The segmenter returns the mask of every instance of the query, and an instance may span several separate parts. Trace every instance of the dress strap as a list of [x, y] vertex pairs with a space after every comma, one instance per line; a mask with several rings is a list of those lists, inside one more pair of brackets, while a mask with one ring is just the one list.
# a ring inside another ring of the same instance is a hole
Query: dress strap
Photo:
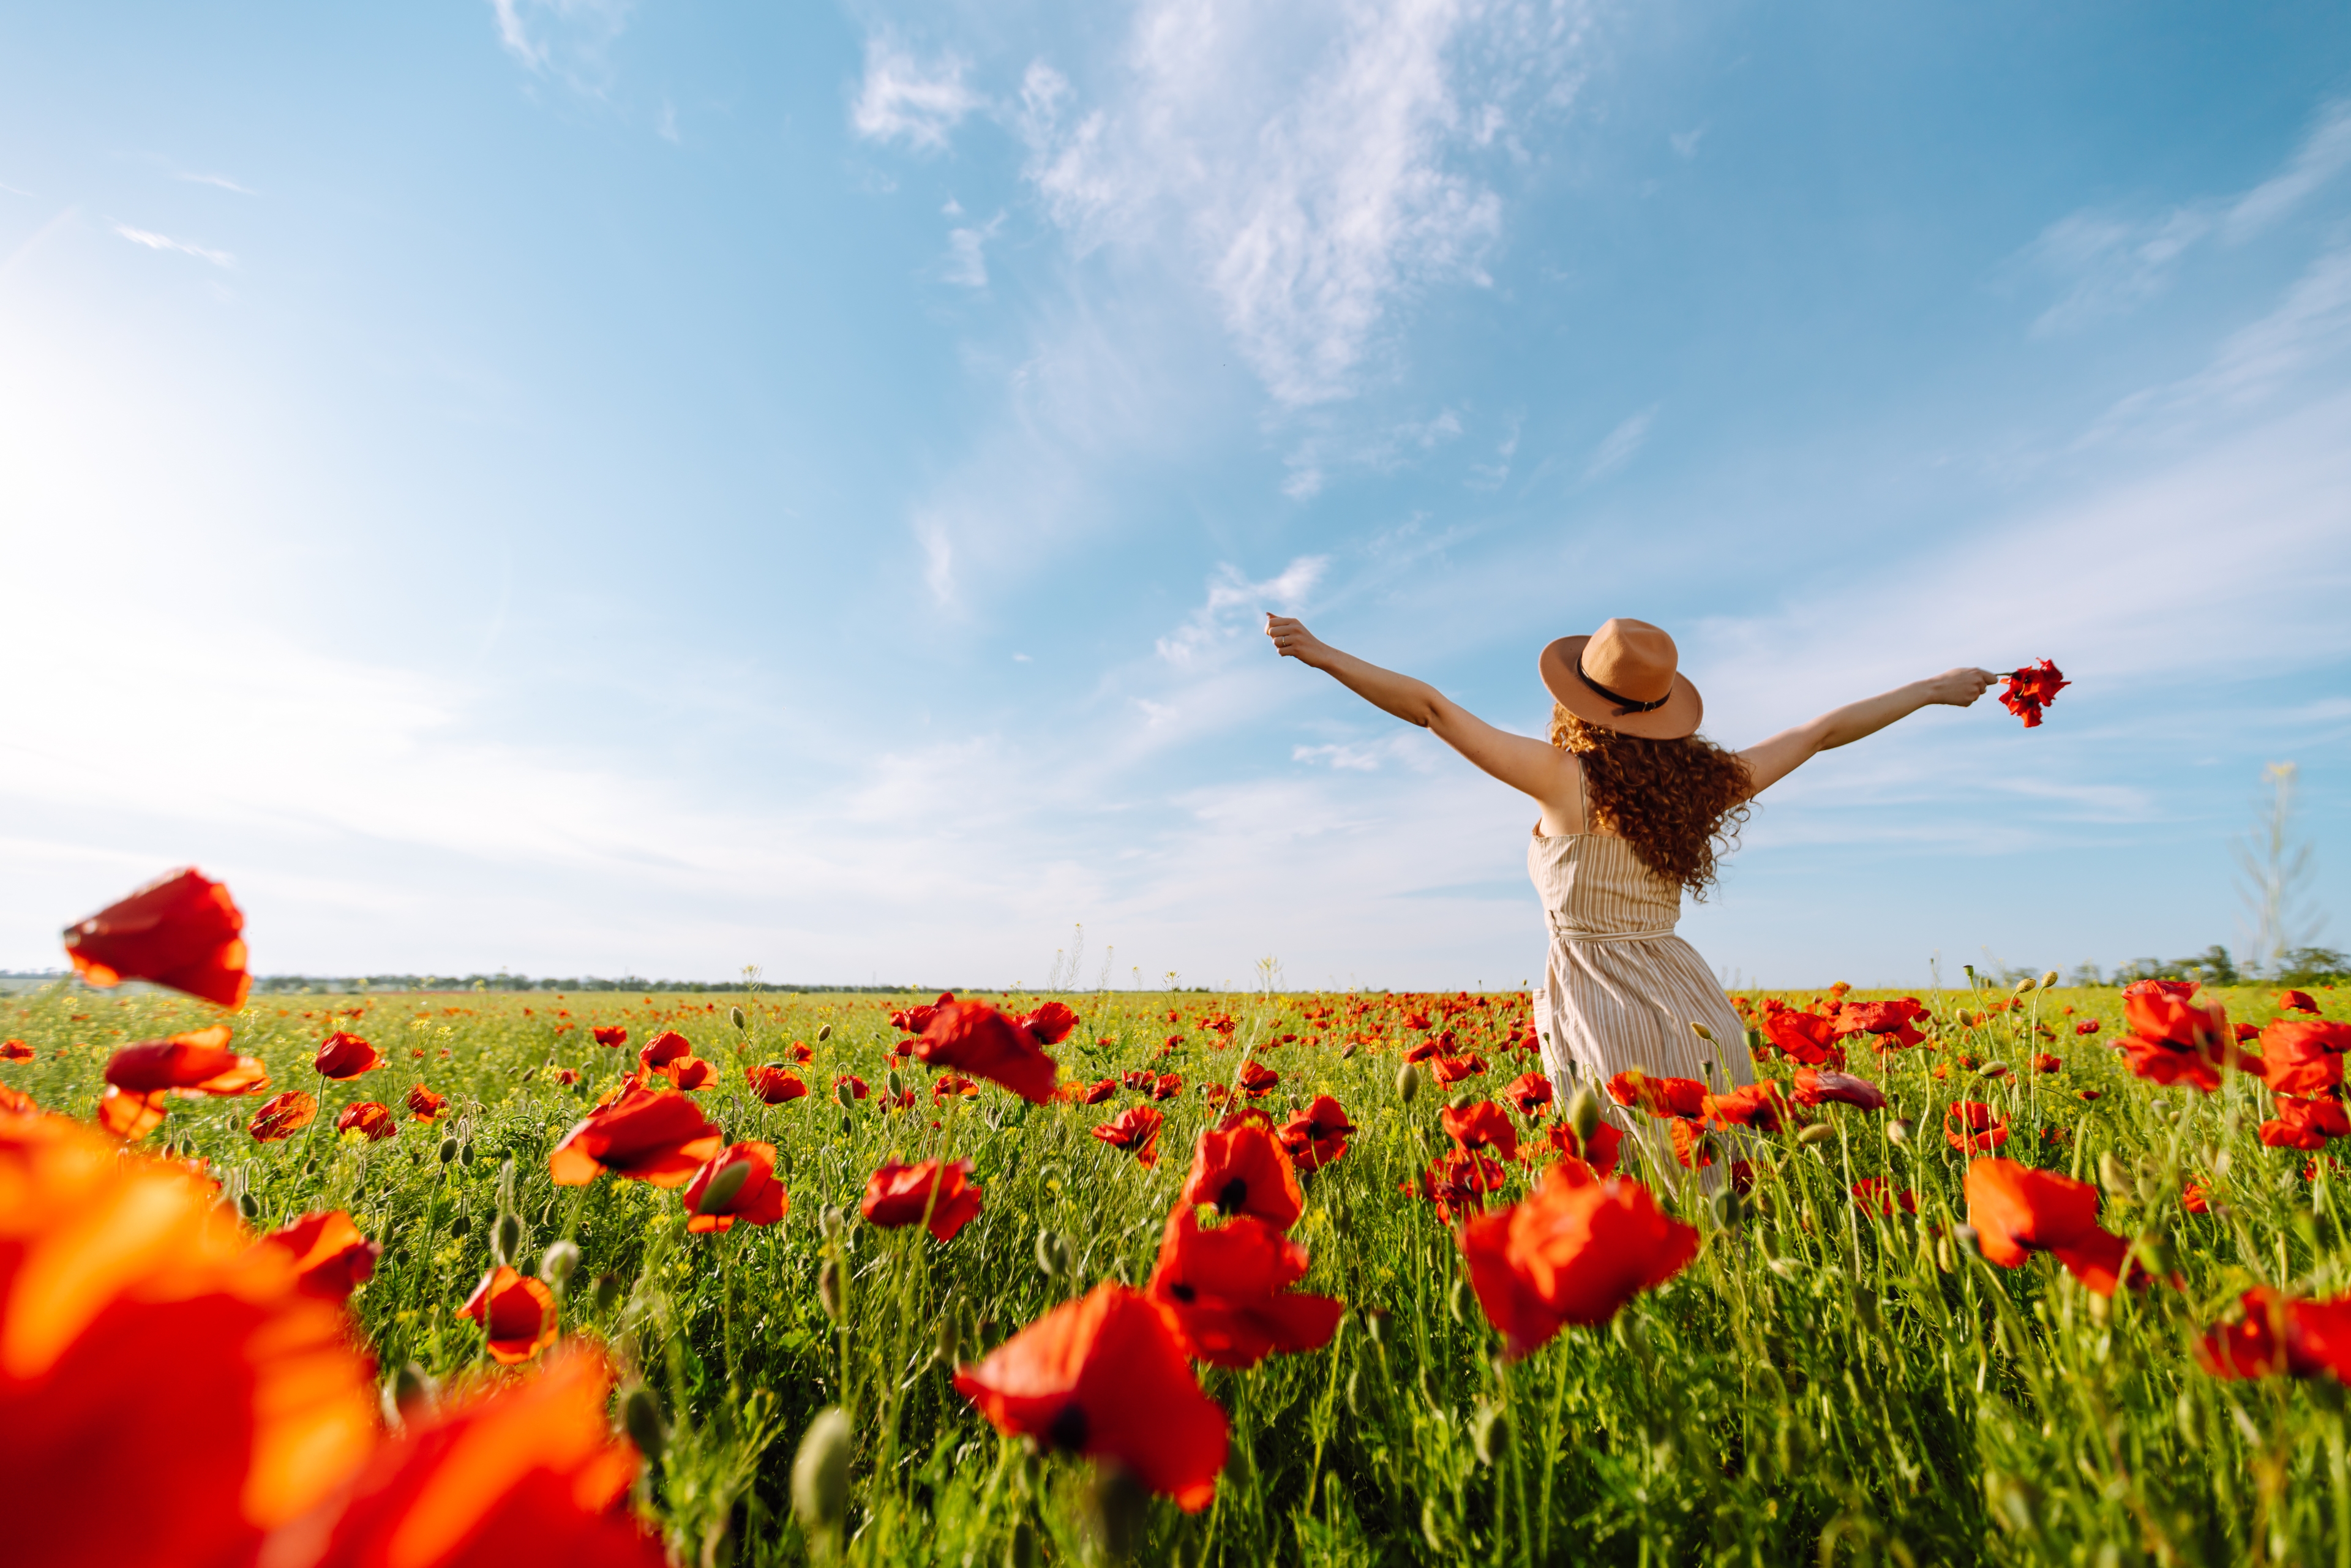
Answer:
[[1578, 785], [1579, 807], [1579, 833], [1588, 834], [1591, 831], [1588, 793], [1583, 765], [1579, 758], [1574, 758]]

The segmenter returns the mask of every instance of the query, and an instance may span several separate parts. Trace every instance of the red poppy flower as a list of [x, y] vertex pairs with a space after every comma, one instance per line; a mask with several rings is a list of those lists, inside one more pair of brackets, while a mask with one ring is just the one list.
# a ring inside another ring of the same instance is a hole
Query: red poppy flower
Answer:
[[428, 1123], [437, 1120], [446, 1104], [446, 1097], [420, 1083], [412, 1087], [405, 1098], [405, 1103], [416, 1120]]
[[1433, 1058], [1444, 1053], [1447, 1043], [1432, 1037], [1424, 1039], [1415, 1043], [1405, 1051], [1403, 1059], [1405, 1063], [1417, 1063]]
[[1284, 1149], [1298, 1169], [1313, 1171], [1333, 1163], [1346, 1155], [1348, 1135], [1356, 1130], [1335, 1098], [1326, 1094], [1317, 1096], [1306, 1109], [1295, 1113], [1278, 1131]]
[[682, 1196], [691, 1233], [725, 1233], [738, 1219], [756, 1226], [772, 1225], [783, 1218], [789, 1207], [788, 1192], [774, 1172], [776, 1151], [772, 1145], [756, 1141], [736, 1143], [716, 1154], [696, 1172]]
[[1487, 1063], [1475, 1052], [1458, 1057], [1442, 1055], [1430, 1059], [1428, 1065], [1433, 1081], [1441, 1087], [1462, 1082], [1472, 1076], [1483, 1074], [1487, 1070]]
[[1843, 1065], [1843, 1053], [1834, 1043], [1837, 1037], [1837, 1020], [1830, 1016], [1782, 1007], [1776, 1009], [1767, 1008], [1761, 1023], [1770, 1041], [1793, 1061], [1809, 1065]]
[[1766, 1080], [1719, 1094], [1708, 1094], [1701, 1103], [1702, 1114], [1708, 1128], [1750, 1127], [1765, 1134], [1781, 1131], [1792, 1115], [1776, 1082]]
[[389, 1109], [380, 1103], [360, 1102], [346, 1106], [339, 1114], [335, 1124], [338, 1132], [360, 1130], [371, 1141], [381, 1141], [397, 1135], [397, 1124]]
[[64, 945], [76, 972], [89, 985], [108, 988], [125, 979], [149, 980], [232, 1009], [243, 1007], [249, 989], [242, 915], [225, 889], [191, 868], [162, 878], [65, 931]]
[[716, 1071], [709, 1062], [697, 1057], [688, 1056], [675, 1059], [665, 1064], [660, 1071], [680, 1091], [698, 1091], [707, 1086], [716, 1078]]
[[2124, 1276], [2128, 1243], [2097, 1225], [2099, 1193], [2095, 1186], [2053, 1173], [2031, 1169], [2005, 1158], [1976, 1158], [1969, 1166], [1964, 1184], [1970, 1223], [1977, 1230], [1984, 1258], [2001, 1268], [2018, 1268], [2032, 1250], [2049, 1250], [2090, 1290], [2110, 1296]]
[[1244, 1111], [1225, 1118], [1217, 1127], [1200, 1132], [1194, 1160], [1180, 1198], [1186, 1204], [1212, 1204], [1224, 1215], [1250, 1214], [1287, 1232], [1302, 1212], [1303, 1198], [1290, 1158], [1265, 1114]]
[[1238, 1079], [1238, 1086], [1250, 1098], [1259, 1098], [1271, 1092], [1280, 1082], [1280, 1074], [1251, 1059], [1241, 1065]]
[[293, 1260], [298, 1289], [306, 1295], [338, 1303], [345, 1301], [358, 1285], [371, 1279], [383, 1246], [363, 1236], [346, 1212], [339, 1209], [305, 1215], [298, 1222], [263, 1237], [260, 1245], [277, 1247]]
[[[1595, 1124], [1588, 1145], [1579, 1140], [1573, 1128], [1562, 1121], [1552, 1124], [1547, 1132], [1549, 1146], [1561, 1156], [1577, 1160], [1599, 1176], [1608, 1176], [1616, 1170], [1625, 1134], [1604, 1119]], [[1539, 1145], [1528, 1145], [1522, 1151], [1522, 1157], [1532, 1158]]]
[[1667, 1123], [1677, 1162], [1686, 1169], [1702, 1169], [1713, 1165], [1715, 1158], [1714, 1145], [1703, 1124], [1698, 1122], [1676, 1118]]
[[1156, 1082], [1156, 1075], [1150, 1068], [1136, 1068], [1125, 1071], [1121, 1076], [1120, 1081], [1125, 1088], [1149, 1092]]
[[909, 1034], [919, 1035], [925, 1031], [938, 1010], [956, 1002], [952, 992], [941, 994], [935, 1004], [919, 1006], [906, 1009], [891, 1011], [890, 1019], [893, 1027]]
[[147, 1095], [162, 1091], [175, 1091], [186, 1095], [230, 1096], [257, 1091], [266, 1085], [267, 1071], [256, 1058], [238, 1055], [227, 1047], [232, 1030], [225, 1024], [161, 1040], [139, 1043], [115, 1051], [105, 1068], [104, 1080], [128, 1094]]
[[12, 1038], [0, 1041], [0, 1062], [14, 1062], [32, 1061], [37, 1054], [23, 1040]]
[[2260, 1034], [2262, 1051], [2258, 1068], [2265, 1082], [2276, 1092], [2307, 1098], [2325, 1094], [2344, 1081], [2344, 1053], [2351, 1051], [2351, 1023], [2279, 1019], [2270, 1024]]
[[1487, 1320], [1504, 1336], [1506, 1356], [1516, 1359], [1546, 1342], [1564, 1324], [1604, 1325], [1638, 1293], [1661, 1284], [1686, 1267], [1699, 1249], [1698, 1229], [1662, 1214], [1647, 1187], [1625, 1179], [1589, 1179], [1573, 1167], [1552, 1167], [1527, 1200], [1468, 1218], [1457, 1238]]
[[1155, 1166], [1158, 1155], [1157, 1144], [1163, 1120], [1162, 1113], [1148, 1105], [1134, 1105], [1107, 1123], [1098, 1124], [1092, 1129], [1092, 1136], [1113, 1147], [1132, 1153], [1139, 1165], [1148, 1168]]
[[137, 1142], [164, 1122], [166, 1092], [159, 1090], [143, 1094], [131, 1094], [110, 1084], [103, 1090], [97, 1110], [97, 1122], [106, 1132], [126, 1142]]
[[2228, 1063], [2230, 1032], [2224, 1010], [2218, 1002], [2190, 1000], [2198, 987], [2192, 982], [2138, 981], [2123, 992], [2129, 1035], [2115, 1043], [2126, 1052], [2130, 1071], [2163, 1086], [2183, 1082], [2210, 1093], [2219, 1089], [2219, 1069]]
[[1080, 1020], [1078, 1015], [1066, 1005], [1057, 1000], [1050, 1000], [1032, 1011], [1015, 1019], [1039, 1044], [1050, 1046], [1057, 1043], [1076, 1028]]
[[2032, 1065], [2034, 1071], [2041, 1073], [2053, 1073], [2061, 1070], [2064, 1063], [2060, 1058], [2053, 1054], [2040, 1053], [2032, 1057]]
[[2074, 1024], [2074, 1033], [2078, 1036], [2087, 1037], [2097, 1034], [2103, 1027], [2100, 1020], [2094, 1019], [2085, 1019]]
[[1901, 1048], [1921, 1044], [1926, 1037], [1912, 1026], [1927, 1010], [1915, 997], [1884, 1001], [1843, 1003], [1834, 1015], [1834, 1029], [1839, 1038], [1863, 1033], [1869, 1033]]
[[411, 1416], [398, 1434], [384, 1440], [348, 1488], [303, 1531], [316, 1541], [315, 1553], [284, 1557], [284, 1568], [485, 1568], [535, 1561], [593, 1568], [662, 1568], [667, 1561], [658, 1536], [639, 1521], [625, 1500], [642, 1463], [632, 1445], [613, 1436], [606, 1411], [614, 1378], [600, 1354], [582, 1346], [560, 1350], [530, 1377], [486, 1382], [468, 1396]]
[[1179, 1097], [1183, 1089], [1183, 1079], [1179, 1074], [1169, 1072], [1158, 1076], [1150, 1086], [1150, 1093], [1155, 1100], [1165, 1101]]
[[2192, 1180], [2184, 1183], [2182, 1193], [2182, 1207], [2190, 1214], [2203, 1215], [2210, 1213], [2211, 1204], [2210, 1195]]
[[623, 1026], [593, 1026], [591, 1031], [595, 1042], [600, 1046], [610, 1048], [619, 1048], [626, 1045], [629, 1038], [629, 1030]]
[[567, 1087], [578, 1083], [580, 1075], [578, 1070], [567, 1067], [552, 1069], [549, 1076], [557, 1083]]
[[957, 1369], [954, 1384], [1004, 1436], [1028, 1436], [1043, 1448], [1117, 1461], [1155, 1492], [1171, 1497], [1186, 1511], [1196, 1512], [1210, 1502], [1227, 1452], [1227, 1417], [1199, 1389], [1180, 1339], [1163, 1310], [1137, 1291], [1107, 1281], [1080, 1300], [1062, 1304], [1008, 1340], [978, 1363]]
[[832, 1087], [836, 1095], [843, 1085], [848, 1086], [853, 1100], [863, 1100], [869, 1097], [871, 1090], [862, 1079], [852, 1074], [837, 1073], [832, 1080]]
[[1980, 1102], [1957, 1102], [1946, 1111], [1947, 1142], [1956, 1150], [1964, 1154], [1980, 1154], [2005, 1144], [2010, 1134], [2009, 1126], [1991, 1106]]
[[504, 1364], [517, 1364], [528, 1360], [553, 1343], [558, 1335], [558, 1312], [551, 1291], [542, 1281], [522, 1275], [510, 1265], [500, 1264], [488, 1272], [457, 1313], [482, 1325], [486, 1337], [486, 1349], [493, 1359]]
[[2282, 1094], [2276, 1096], [2278, 1117], [2261, 1123], [2258, 1131], [2261, 1141], [2268, 1146], [2294, 1148], [2307, 1151], [2316, 1150], [2333, 1139], [2351, 1135], [2351, 1122], [2339, 1100], [2330, 1097], [2304, 1098]]
[[13, 1496], [4, 1555], [13, 1568], [252, 1563], [265, 1533], [311, 1509], [359, 1465], [376, 1438], [375, 1394], [342, 1311], [301, 1293], [293, 1264], [280, 1249], [257, 1246], [207, 1186], [164, 1162], [121, 1158], [102, 1134], [65, 1117], [0, 1115], [0, 1455]]
[[2314, 1015], [2322, 1010], [2307, 992], [2294, 988], [2282, 993], [2275, 998], [2274, 1006], [2282, 1010], [2296, 1010]]
[[2304, 1379], [2328, 1374], [2338, 1381], [2351, 1382], [2351, 1296], [2325, 1301], [2291, 1300], [2266, 1286], [2252, 1289], [2241, 1297], [2241, 1320], [2216, 1324], [2195, 1346], [2198, 1362], [2212, 1375], [2231, 1380], [2285, 1375]]
[[256, 1142], [280, 1141], [309, 1124], [316, 1117], [319, 1107], [316, 1098], [306, 1092], [289, 1090], [277, 1095], [263, 1104], [248, 1124], [247, 1130]]
[[1489, 1149], [1501, 1160], [1515, 1159], [1518, 1146], [1516, 1128], [1502, 1107], [1492, 1101], [1484, 1099], [1459, 1110], [1448, 1104], [1440, 1111], [1440, 1121], [1445, 1132], [1464, 1150]]
[[0, 1114], [16, 1115], [37, 1115], [44, 1113], [42, 1109], [29, 1094], [6, 1084], [0, 1084]]
[[366, 1040], [338, 1030], [324, 1041], [314, 1058], [314, 1068], [321, 1076], [339, 1082], [350, 1080], [384, 1065], [386, 1059]]
[[1607, 1093], [1617, 1104], [1638, 1107], [1659, 1118], [1694, 1119], [1701, 1115], [1708, 1088], [1698, 1080], [1651, 1076], [1637, 1069], [1629, 1069], [1612, 1077], [1605, 1086]]
[[781, 1104], [804, 1096], [810, 1092], [804, 1081], [779, 1064], [771, 1063], [746, 1068], [746, 1080], [753, 1095], [768, 1105]]
[[[806, 1065], [813, 1061], [813, 1051], [804, 1043], [795, 1041], [787, 1053], [790, 1060], [796, 1063]], [[903, 1056], [905, 1052], [902, 1051], [898, 1053]], [[903, 1046], [908, 1042], [900, 1042]]]
[[1008, 1017], [986, 1001], [946, 1002], [935, 1010], [915, 1046], [914, 1057], [931, 1066], [961, 1070], [999, 1084], [1033, 1103], [1045, 1103], [1054, 1092], [1057, 1061], [1043, 1051], [1041, 1039], [1029, 1023], [1037, 1019], [1057, 1041], [1076, 1020], [1060, 1003], [1050, 1003], [1026, 1019]]
[[1403, 1027], [1410, 1030], [1426, 1030], [1431, 1029], [1431, 1020], [1425, 1013], [1416, 1011], [1406, 1013], [1401, 1020]]
[[1882, 1218], [1891, 1218], [1897, 1197], [1903, 1211], [1913, 1214], [1917, 1213], [1917, 1196], [1915, 1191], [1905, 1189], [1896, 1194], [1886, 1177], [1868, 1177], [1853, 1185], [1852, 1191], [1855, 1200], [1865, 1211], [1874, 1213]]
[[2006, 674], [1999, 699], [2006, 709], [2022, 719], [2024, 728], [2040, 727], [2043, 706], [2053, 701], [2058, 692], [2071, 685], [2051, 660], [2043, 659], [2036, 665], [2030, 665]]
[[1800, 1068], [1793, 1076], [1793, 1094], [1798, 1103], [1810, 1108], [1832, 1101], [1851, 1104], [1867, 1112], [1883, 1109], [1888, 1102], [1882, 1089], [1874, 1082], [1849, 1074]]
[[1449, 1225], [1461, 1215], [1483, 1209], [1485, 1194], [1499, 1190], [1507, 1179], [1503, 1166], [1488, 1156], [1457, 1148], [1439, 1155], [1417, 1177], [1399, 1185], [1399, 1190], [1435, 1205], [1441, 1221]]
[[1113, 1075], [1092, 1084], [1073, 1083], [1062, 1085], [1062, 1090], [1072, 1103], [1086, 1105], [1102, 1104], [1113, 1098], [1122, 1085], [1118, 1077]]
[[924, 1221], [927, 1211], [927, 1228], [937, 1241], [947, 1242], [982, 1209], [982, 1189], [969, 1181], [975, 1165], [969, 1160], [944, 1163], [935, 1159], [913, 1165], [884, 1164], [870, 1176], [860, 1207], [865, 1218], [880, 1228], [895, 1228]]
[[693, 1053], [691, 1042], [679, 1032], [665, 1030], [652, 1039], [638, 1053], [641, 1070], [646, 1072], [664, 1071], [671, 1063], [692, 1058]]
[[1330, 1341], [1343, 1310], [1342, 1302], [1329, 1297], [1290, 1292], [1309, 1270], [1309, 1252], [1273, 1227], [1244, 1215], [1210, 1228], [1200, 1226], [1196, 1207], [1180, 1204], [1169, 1216], [1147, 1292], [1167, 1311], [1191, 1355], [1217, 1365], [1237, 1368], [1251, 1367], [1270, 1353], [1291, 1354], [1319, 1349]]
[[1552, 1104], [1554, 1096], [1552, 1083], [1544, 1072], [1529, 1071], [1513, 1080], [1503, 1091], [1503, 1098], [1516, 1108], [1521, 1115], [1531, 1120]]
[[683, 1185], [725, 1145], [723, 1134], [691, 1099], [672, 1090], [649, 1088], [630, 1082], [611, 1102], [599, 1106], [567, 1133], [549, 1155], [550, 1176], [556, 1185], [586, 1185], [604, 1171], [667, 1189]]

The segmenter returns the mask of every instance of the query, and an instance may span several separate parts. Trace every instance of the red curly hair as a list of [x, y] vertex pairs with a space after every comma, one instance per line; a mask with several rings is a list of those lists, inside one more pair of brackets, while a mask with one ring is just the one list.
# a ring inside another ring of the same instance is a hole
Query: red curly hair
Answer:
[[1555, 704], [1550, 732], [1551, 743], [1576, 756], [1582, 767], [1592, 827], [1623, 837], [1645, 864], [1701, 902], [1718, 878], [1717, 859], [1735, 848], [1740, 827], [1749, 817], [1753, 781], [1742, 758], [1696, 735], [1667, 741], [1638, 737], [1594, 725]]

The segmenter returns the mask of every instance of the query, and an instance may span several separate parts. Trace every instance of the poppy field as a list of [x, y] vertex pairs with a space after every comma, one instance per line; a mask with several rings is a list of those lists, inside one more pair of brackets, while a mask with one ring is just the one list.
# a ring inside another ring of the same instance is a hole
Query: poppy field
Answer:
[[2335, 1159], [2345, 1009], [2334, 992], [1967, 987], [1900, 998], [1831, 990], [1739, 996], [1762, 1082], [1741, 1092], [1632, 1075], [1560, 1096], [1542, 1077], [1524, 994], [920, 996], [431, 994], [244, 997], [50, 988], [0, 1005], [0, 1457], [24, 1489], [16, 1539], [36, 1563], [2351, 1563], [2342, 1375], [2351, 1373], [2351, 1301]]

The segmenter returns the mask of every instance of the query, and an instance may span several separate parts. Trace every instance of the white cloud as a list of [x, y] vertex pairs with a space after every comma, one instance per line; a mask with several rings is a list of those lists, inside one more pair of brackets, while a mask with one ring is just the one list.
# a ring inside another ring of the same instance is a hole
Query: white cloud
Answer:
[[1175, 664], [1189, 664], [1204, 648], [1232, 634], [1237, 612], [1253, 612], [1270, 607], [1285, 614], [1294, 613], [1322, 578], [1330, 562], [1326, 556], [1307, 556], [1295, 559], [1279, 575], [1262, 581], [1253, 581], [1228, 563], [1210, 580], [1204, 602], [1176, 632], [1156, 642], [1158, 656]]
[[209, 185], [237, 193], [253, 195], [258, 193], [240, 183], [223, 175], [209, 173], [181, 172], [176, 177], [184, 182]]
[[635, 0], [490, 0], [502, 46], [519, 62], [534, 72], [555, 71], [581, 91], [595, 93], [609, 75], [609, 48], [624, 30]]
[[985, 100], [964, 82], [967, 62], [950, 54], [925, 65], [883, 36], [868, 40], [865, 77], [851, 116], [853, 128], [862, 137], [881, 141], [902, 140], [916, 149], [944, 150], [955, 128]]
[[1600, 443], [1587, 466], [1584, 476], [1587, 482], [1600, 479], [1616, 472], [1629, 464], [1644, 444], [1660, 405], [1653, 404], [1624, 420]]
[[1295, 745], [1290, 757], [1294, 762], [1316, 764], [1338, 771], [1377, 772], [1388, 764], [1400, 762], [1418, 771], [1427, 772], [1436, 762], [1442, 747], [1416, 727], [1375, 741]]
[[2337, 100], [2324, 107], [2315, 125], [2286, 168], [2238, 200], [2226, 217], [2227, 238], [2240, 241], [2281, 218], [2351, 164], [2351, 100]]
[[949, 253], [942, 275], [946, 282], [976, 289], [987, 287], [988, 280], [984, 247], [999, 231], [1006, 216], [1000, 213], [985, 225], [954, 228], [949, 234]]
[[1674, 154], [1685, 161], [1694, 160], [1708, 127], [1703, 123], [1688, 131], [1669, 134], [1667, 139]]
[[117, 223], [112, 225], [115, 233], [121, 237], [148, 248], [188, 255], [225, 268], [232, 267], [236, 264], [234, 256], [226, 252]]

